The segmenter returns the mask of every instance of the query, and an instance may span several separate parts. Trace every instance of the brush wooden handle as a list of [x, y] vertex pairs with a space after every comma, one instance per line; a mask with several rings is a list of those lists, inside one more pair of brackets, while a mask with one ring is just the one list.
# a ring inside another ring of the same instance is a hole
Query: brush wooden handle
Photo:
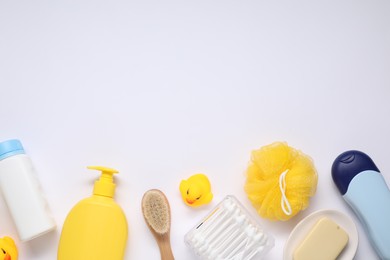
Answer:
[[158, 245], [160, 250], [161, 260], [174, 260], [174, 258], [173, 253], [171, 248], [170, 237], [168, 234], [164, 234], [157, 237], [156, 237]]

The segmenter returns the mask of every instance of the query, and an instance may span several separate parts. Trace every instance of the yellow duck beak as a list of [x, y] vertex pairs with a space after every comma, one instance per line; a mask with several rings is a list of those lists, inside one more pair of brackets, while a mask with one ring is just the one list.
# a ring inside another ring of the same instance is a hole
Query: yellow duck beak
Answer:
[[196, 201], [191, 200], [187, 198], [186, 197], [186, 201], [188, 204], [192, 204]]

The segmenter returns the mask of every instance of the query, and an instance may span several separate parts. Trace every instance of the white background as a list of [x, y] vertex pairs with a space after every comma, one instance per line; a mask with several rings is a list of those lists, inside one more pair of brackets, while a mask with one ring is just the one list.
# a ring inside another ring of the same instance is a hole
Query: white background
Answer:
[[[140, 204], [143, 193], [152, 188], [158, 188], [165, 192], [171, 204], [172, 216], [172, 246], [176, 259], [197, 259], [183, 242], [184, 234], [228, 194], [234, 194], [276, 239], [276, 245], [265, 259], [281, 259], [285, 242], [295, 225], [311, 212], [322, 209], [336, 209], [350, 216], [356, 221], [360, 237], [356, 259], [377, 259], [360, 224], [339, 194], [330, 177], [330, 168], [335, 157], [345, 150], [358, 149], [370, 155], [389, 183], [390, 109], [390, 1], [106, 1], [0, 1], [0, 140], [20, 139], [34, 163], [58, 227], [58, 231], [24, 244], [20, 242], [4, 201], [0, 198], [0, 236], [9, 235], [14, 237], [19, 247], [20, 259], [55, 259], [62, 225], [69, 210], [80, 200], [90, 195], [98, 173], [85, 169], [89, 165], [104, 165], [118, 169], [116, 199], [128, 216], [129, 236], [125, 259], [160, 259], [157, 246], [143, 219]], [[313, 158], [319, 175], [319, 185], [308, 209], [288, 222], [272, 222], [258, 217], [244, 194], [245, 171], [251, 151], [275, 141], [285, 141]], [[201, 171], [209, 176], [215, 196], [211, 204], [199, 209], [189, 208], [182, 203], [178, 188], [180, 180]]]

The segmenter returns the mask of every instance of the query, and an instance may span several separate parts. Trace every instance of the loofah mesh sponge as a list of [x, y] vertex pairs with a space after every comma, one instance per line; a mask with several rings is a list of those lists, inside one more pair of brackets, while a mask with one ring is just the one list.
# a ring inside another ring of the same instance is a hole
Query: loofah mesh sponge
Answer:
[[252, 152], [251, 156], [251, 160], [246, 173], [247, 178], [244, 188], [247, 195], [252, 204], [256, 209], [260, 216], [273, 220], [280, 220], [285, 221], [296, 215], [298, 212], [307, 208], [309, 204], [309, 199], [315, 194], [317, 185], [317, 173], [311, 158], [299, 151], [281, 142], [277, 142], [261, 148]]

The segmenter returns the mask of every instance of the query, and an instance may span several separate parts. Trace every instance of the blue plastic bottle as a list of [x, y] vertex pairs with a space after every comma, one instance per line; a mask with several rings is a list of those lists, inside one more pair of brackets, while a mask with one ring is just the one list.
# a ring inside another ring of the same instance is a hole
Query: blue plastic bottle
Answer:
[[351, 207], [363, 225], [367, 233], [374, 248], [381, 259], [390, 260], [390, 191], [383, 177], [374, 163], [369, 156], [359, 151], [347, 151], [338, 156], [335, 160], [332, 167], [332, 176], [333, 180], [343, 197]]

